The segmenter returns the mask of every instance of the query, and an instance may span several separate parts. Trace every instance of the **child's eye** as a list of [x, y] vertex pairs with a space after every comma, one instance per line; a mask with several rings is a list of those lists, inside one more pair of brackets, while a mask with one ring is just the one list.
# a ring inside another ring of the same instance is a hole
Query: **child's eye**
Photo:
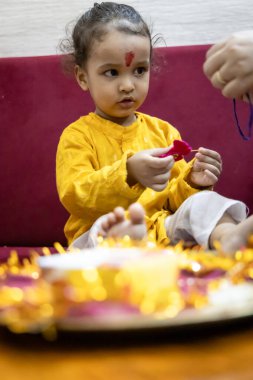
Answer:
[[145, 67], [139, 67], [137, 68], [136, 68], [134, 73], [136, 74], [134, 75], [141, 76], [146, 72], [149, 70]]
[[110, 77], [114, 77], [118, 75], [118, 71], [115, 69], [112, 69], [108, 70], [105, 72], [104, 73], [105, 76]]

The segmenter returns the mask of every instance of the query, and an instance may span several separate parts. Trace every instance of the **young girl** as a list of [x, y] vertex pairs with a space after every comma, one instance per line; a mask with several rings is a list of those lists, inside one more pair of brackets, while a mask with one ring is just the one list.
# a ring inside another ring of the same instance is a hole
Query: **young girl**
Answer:
[[[64, 230], [69, 243], [79, 248], [96, 246], [98, 234], [119, 236], [128, 233], [134, 239], [146, 236], [160, 244], [174, 243], [183, 240], [200, 244], [207, 248], [212, 248], [215, 240], [220, 241], [225, 250], [233, 250], [246, 241], [246, 237], [253, 229], [252, 217], [241, 223], [246, 217], [246, 206], [241, 202], [225, 198], [210, 190], [217, 181], [221, 171], [221, 159], [218, 153], [208, 149], [200, 148], [191, 162], [187, 163], [183, 160], [175, 162], [173, 156], [158, 157], [166, 152], [175, 139], [181, 139], [179, 132], [168, 123], [137, 111], [147, 97], [152, 53], [152, 43], [149, 29], [137, 11], [127, 5], [108, 2], [96, 4], [79, 19], [72, 33], [73, 55], [75, 62], [75, 76], [82, 89], [89, 92], [95, 104], [95, 111], [80, 118], [64, 130], [58, 146], [56, 167], [57, 175], [57, 186], [61, 202], [70, 214]], [[139, 202], [129, 207], [130, 221], [125, 220], [123, 209], [128, 208], [133, 202]], [[233, 244], [228, 236], [240, 236], [239, 243]], [[233, 233], [240, 226], [239, 234]]]

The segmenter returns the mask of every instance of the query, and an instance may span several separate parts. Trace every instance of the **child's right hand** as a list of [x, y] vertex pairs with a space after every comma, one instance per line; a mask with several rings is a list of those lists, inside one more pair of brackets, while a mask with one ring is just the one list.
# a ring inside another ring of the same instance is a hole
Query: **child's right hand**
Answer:
[[137, 153], [131, 157], [127, 161], [127, 168], [128, 174], [127, 181], [130, 187], [138, 182], [145, 187], [151, 188], [155, 191], [159, 192], [165, 189], [169, 180], [170, 176], [170, 171], [175, 163], [173, 156], [169, 156], [164, 158], [160, 158], [159, 156], [164, 153], [168, 152], [168, 147], [164, 148], [158, 148], [147, 150], [142, 151]]

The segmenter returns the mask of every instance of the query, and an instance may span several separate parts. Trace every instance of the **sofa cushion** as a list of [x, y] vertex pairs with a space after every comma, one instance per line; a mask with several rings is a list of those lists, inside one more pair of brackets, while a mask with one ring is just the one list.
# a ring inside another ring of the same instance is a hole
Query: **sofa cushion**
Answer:
[[[60, 57], [56, 56], [43, 57], [7, 58], [0, 59], [0, 123], [1, 129], [0, 150], [1, 154], [0, 167], [0, 204], [1, 216], [0, 245], [31, 246], [51, 246], [56, 241], [66, 245], [63, 228], [68, 215], [59, 202], [55, 182], [55, 157], [58, 140], [64, 128], [70, 123], [93, 109], [93, 105], [89, 95], [79, 88], [74, 79], [63, 74]], [[252, 186], [253, 178], [250, 173], [253, 162], [252, 141], [246, 142], [242, 140], [236, 129], [232, 111], [232, 100], [225, 99], [210, 84], [201, 70], [207, 46], [178, 47], [160, 48], [155, 49], [155, 66], [152, 74], [150, 91], [142, 111], [169, 121], [180, 130], [183, 139], [195, 148], [202, 146], [217, 150], [223, 155], [224, 169], [223, 174], [216, 189], [224, 195], [246, 201], [252, 212], [253, 208]], [[244, 125], [248, 114], [248, 106], [240, 102], [237, 110]]]

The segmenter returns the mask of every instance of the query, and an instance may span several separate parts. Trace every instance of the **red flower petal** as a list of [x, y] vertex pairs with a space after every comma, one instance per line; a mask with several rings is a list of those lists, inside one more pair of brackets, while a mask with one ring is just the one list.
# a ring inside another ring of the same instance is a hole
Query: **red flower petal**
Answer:
[[159, 156], [161, 158], [166, 157], [172, 155], [174, 156], [175, 161], [179, 161], [179, 160], [183, 159], [183, 157], [191, 152], [192, 148], [188, 143], [182, 140], [174, 140], [173, 145], [171, 148], [168, 152]]

